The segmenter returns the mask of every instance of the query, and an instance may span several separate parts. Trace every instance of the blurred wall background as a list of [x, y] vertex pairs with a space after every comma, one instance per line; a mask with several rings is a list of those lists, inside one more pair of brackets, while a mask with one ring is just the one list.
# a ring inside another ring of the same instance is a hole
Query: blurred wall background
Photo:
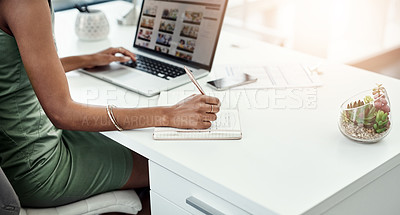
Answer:
[[[230, 0], [230, 6], [227, 15], [229, 18], [227, 22], [233, 25], [239, 26], [252, 31], [265, 40], [275, 43], [283, 43], [281, 45], [314, 55], [343, 62], [349, 62], [367, 57], [387, 49], [391, 49], [400, 45], [400, 0]], [[273, 36], [280, 37], [281, 40], [277, 39], [275, 41]]]
[[331, 60], [356, 66], [400, 78], [400, 0], [230, 0], [226, 20], [227, 24], [246, 31], [241, 34], [249, 34], [272, 43]]

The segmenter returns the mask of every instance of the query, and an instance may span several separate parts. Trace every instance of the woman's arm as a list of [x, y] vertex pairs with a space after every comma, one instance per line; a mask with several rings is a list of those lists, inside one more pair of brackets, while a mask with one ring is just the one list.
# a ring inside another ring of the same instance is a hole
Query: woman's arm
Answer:
[[[121, 62], [126, 62], [132, 60], [136, 60], [136, 56], [124, 48], [120, 47], [118, 48], [110, 48], [99, 52], [94, 54], [77, 56], [66, 57], [60, 59], [63, 66], [65, 72], [67, 72], [81, 68], [91, 68], [97, 66], [102, 66], [107, 65], [114, 61]], [[117, 53], [124, 55], [125, 56], [116, 56]]]
[[[54, 125], [62, 129], [89, 131], [96, 131], [115, 130], [114, 126], [109, 118], [105, 107], [101, 107], [82, 104], [74, 102], [71, 98], [63, 65], [58, 56], [55, 48], [51, 30], [51, 17], [47, 1], [45, 0], [14, 0], [10, 1], [0, 1], [1, 9], [1, 14], [16, 39], [24, 65], [31, 83], [38, 99], [47, 115]], [[217, 116], [213, 113], [206, 113], [211, 109], [211, 105], [215, 105], [214, 109], [216, 113], [219, 109], [219, 100], [215, 98], [206, 96], [193, 96], [183, 102], [171, 107], [159, 107], [139, 109], [113, 109], [118, 123], [123, 129], [130, 129], [154, 126], [169, 126], [185, 128], [205, 128], [211, 126], [210, 121], [215, 120]]]

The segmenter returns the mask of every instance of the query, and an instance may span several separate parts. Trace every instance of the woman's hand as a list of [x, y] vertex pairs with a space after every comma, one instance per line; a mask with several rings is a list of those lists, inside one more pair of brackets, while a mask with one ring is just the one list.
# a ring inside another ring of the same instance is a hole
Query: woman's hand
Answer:
[[[132, 60], [136, 61], [136, 56], [131, 52], [121, 47], [119, 48], [109, 48], [94, 54], [87, 55], [75, 56], [61, 58], [61, 62], [63, 66], [65, 72], [67, 72], [78, 69], [83, 68], [92, 68], [96, 66], [104, 66], [109, 64], [114, 61], [121, 62], [126, 62]], [[116, 54], [121, 54], [124, 56], [116, 56]]]
[[[120, 47], [118, 48], [109, 48], [107, 49], [94, 54], [88, 55], [90, 59], [85, 67], [86, 68], [92, 68], [96, 66], [104, 66], [109, 64], [112, 62], [127, 62], [131, 60], [135, 61], [136, 59], [136, 55], [124, 48]], [[116, 54], [121, 54], [124, 56], [116, 56]]]
[[220, 109], [221, 104], [218, 98], [202, 95], [192, 95], [171, 107], [170, 112], [168, 115], [169, 120], [169, 127], [184, 128], [199, 129], [203, 129], [211, 127], [211, 121], [215, 121], [217, 118], [216, 113], [218, 113]]

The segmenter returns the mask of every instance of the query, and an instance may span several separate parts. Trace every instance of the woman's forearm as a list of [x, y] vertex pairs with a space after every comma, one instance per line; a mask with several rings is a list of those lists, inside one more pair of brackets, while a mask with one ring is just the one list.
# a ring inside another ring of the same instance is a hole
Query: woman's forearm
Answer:
[[[211, 127], [211, 121], [215, 121], [217, 117], [215, 113], [219, 112], [221, 103], [218, 98], [202, 95], [192, 95], [172, 106], [164, 107], [138, 108], [113, 108], [112, 111], [115, 119], [115, 123], [125, 130], [150, 127], [160, 127], [164, 126], [180, 128], [203, 129]], [[63, 99], [56, 103], [52, 103], [52, 106], [48, 109], [46, 113], [52, 121], [55, 126], [62, 129], [88, 131], [102, 131], [117, 130], [117, 126], [115, 126], [108, 113], [106, 107], [102, 107], [89, 105], [80, 104], [68, 99]]]
[[90, 57], [90, 55], [83, 55], [79, 56], [75, 56], [65, 57], [60, 59], [63, 66], [65, 72], [67, 72], [78, 69], [86, 67], [89, 65]]
[[[116, 130], [115, 126], [108, 115], [106, 107], [102, 107], [82, 104], [74, 102], [72, 102], [65, 108], [62, 109], [66, 111], [58, 111], [56, 116], [54, 115], [50, 117], [55, 126], [61, 129], [87, 131], [105, 131]], [[149, 127], [169, 126], [169, 121], [170, 107], [152, 107], [150, 108], [113, 108], [112, 110], [118, 125], [125, 130]]]
[[104, 66], [109, 64], [112, 62], [126, 62], [131, 60], [135, 60], [135, 55], [124, 48], [120, 47], [121, 48], [111, 48], [92, 54], [88, 55], [74, 56], [69, 57], [61, 58], [61, 62], [64, 68], [65, 73], [66, 72], [74, 70], [81, 68], [92, 68], [96, 66]]

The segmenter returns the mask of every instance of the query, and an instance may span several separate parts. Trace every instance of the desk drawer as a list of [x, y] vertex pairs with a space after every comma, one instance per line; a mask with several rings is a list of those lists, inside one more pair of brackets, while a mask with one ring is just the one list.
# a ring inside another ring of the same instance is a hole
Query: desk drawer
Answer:
[[151, 205], [151, 213], [154, 215], [164, 215], [168, 214], [175, 215], [191, 215], [190, 213], [186, 211], [174, 204], [162, 197], [156, 193], [152, 191], [150, 191]]
[[150, 186], [151, 190], [169, 201], [194, 215], [202, 215], [206, 214], [219, 215], [248, 215], [250, 214], [221, 198], [193, 183], [161, 166], [150, 161], [149, 163], [150, 181]]

